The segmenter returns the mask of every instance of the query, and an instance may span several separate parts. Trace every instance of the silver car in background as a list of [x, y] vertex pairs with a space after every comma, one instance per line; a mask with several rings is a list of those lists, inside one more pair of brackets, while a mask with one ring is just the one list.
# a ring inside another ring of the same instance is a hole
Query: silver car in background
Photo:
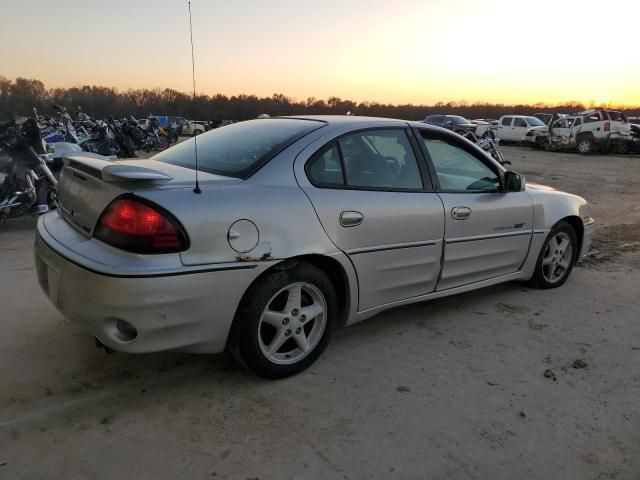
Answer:
[[[217, 129], [168, 149], [149, 160], [108, 161], [80, 156], [66, 159], [60, 182], [60, 208], [39, 218], [35, 243], [36, 266], [41, 287], [60, 313], [81, 326], [108, 348], [131, 353], [171, 350], [206, 353], [229, 351], [245, 366], [266, 377], [277, 378], [299, 373], [319, 357], [336, 327], [355, 323], [392, 307], [450, 295], [513, 280], [523, 280], [543, 289], [561, 286], [577, 261], [589, 249], [594, 221], [584, 198], [528, 183], [519, 174], [506, 170], [474, 145], [453, 132], [423, 123], [359, 117], [316, 116], [245, 121]], [[200, 194], [194, 192], [196, 140]]]

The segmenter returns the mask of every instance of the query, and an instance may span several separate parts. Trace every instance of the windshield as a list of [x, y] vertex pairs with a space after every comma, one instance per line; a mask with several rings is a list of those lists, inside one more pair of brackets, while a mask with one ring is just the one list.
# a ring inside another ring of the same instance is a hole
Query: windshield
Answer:
[[546, 124], [539, 119], [535, 117], [526, 117], [526, 119], [527, 123], [531, 126], [545, 126]]
[[457, 125], [465, 124], [469, 123], [466, 119], [460, 116], [449, 116], [445, 118], [447, 119], [445, 120], [450, 121], [453, 123]]
[[198, 160], [198, 169], [209, 173], [240, 178], [245, 178], [267, 161], [299, 138], [323, 126], [324, 122], [296, 119], [274, 118], [240, 122], [213, 130], [181, 143], [152, 157], [155, 160], [188, 168], [195, 169], [194, 143], [197, 138]]

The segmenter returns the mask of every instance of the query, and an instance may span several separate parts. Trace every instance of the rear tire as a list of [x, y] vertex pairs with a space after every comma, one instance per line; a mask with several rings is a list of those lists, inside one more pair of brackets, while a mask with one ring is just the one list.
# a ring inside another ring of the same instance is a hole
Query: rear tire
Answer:
[[585, 136], [578, 138], [576, 146], [578, 153], [585, 155], [591, 154], [596, 151], [596, 144], [594, 140], [591, 136]]
[[577, 236], [572, 226], [566, 222], [560, 221], [552, 228], [547, 237], [540, 252], [535, 268], [534, 274], [528, 282], [531, 287], [543, 289], [557, 288], [564, 284], [570, 275], [579, 255]]
[[326, 274], [312, 265], [295, 263], [289, 267], [272, 272], [250, 287], [243, 297], [236, 313], [229, 337], [228, 349], [239, 363], [263, 377], [273, 379], [284, 378], [301, 372], [310, 366], [321, 354], [329, 343], [337, 317], [337, 299], [334, 287]]
[[158, 140], [155, 141], [153, 145], [154, 150], [158, 151], [162, 151], [168, 148], [168, 143], [167, 138], [163, 137], [159, 137]]

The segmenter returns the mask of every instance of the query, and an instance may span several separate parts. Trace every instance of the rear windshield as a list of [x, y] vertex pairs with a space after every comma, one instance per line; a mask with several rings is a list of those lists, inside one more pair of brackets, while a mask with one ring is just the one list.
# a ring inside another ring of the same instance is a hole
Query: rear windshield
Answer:
[[151, 159], [188, 168], [195, 169], [194, 143], [197, 138], [198, 169], [210, 173], [244, 179], [285, 148], [303, 136], [323, 126], [324, 122], [309, 120], [273, 118], [247, 121], [236, 123], [212, 130], [178, 144], [156, 155]]

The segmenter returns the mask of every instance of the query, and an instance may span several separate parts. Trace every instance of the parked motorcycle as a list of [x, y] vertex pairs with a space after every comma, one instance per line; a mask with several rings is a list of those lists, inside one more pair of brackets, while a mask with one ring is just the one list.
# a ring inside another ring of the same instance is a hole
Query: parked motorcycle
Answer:
[[36, 118], [28, 118], [22, 122], [12, 121], [0, 125], [0, 219], [14, 218], [28, 214], [42, 214], [53, 208], [57, 208], [57, 182], [46, 161], [48, 155]]
[[168, 146], [169, 142], [167, 138], [161, 134], [159, 122], [155, 117], [149, 115], [143, 129], [145, 132], [147, 137], [145, 140], [145, 148], [148, 152], [152, 148], [157, 151], [165, 150]]
[[114, 119], [110, 117], [99, 124], [94, 135], [80, 144], [83, 150], [112, 158], [133, 158], [137, 156], [135, 152], [136, 146], [134, 141], [122, 128]]
[[493, 130], [489, 128], [483, 137], [479, 137], [472, 132], [466, 132], [463, 136], [474, 143], [502, 165], [511, 164], [511, 161], [505, 160], [500, 148], [498, 139], [497, 139]]

